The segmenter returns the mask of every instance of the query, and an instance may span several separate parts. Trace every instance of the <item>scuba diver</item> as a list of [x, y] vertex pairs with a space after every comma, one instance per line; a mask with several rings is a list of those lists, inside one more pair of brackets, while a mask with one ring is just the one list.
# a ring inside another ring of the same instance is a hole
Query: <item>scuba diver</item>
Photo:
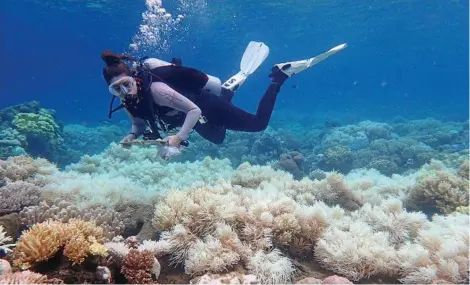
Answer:
[[[269, 76], [271, 81], [259, 103], [256, 113], [252, 114], [232, 104], [231, 100], [234, 94], [247, 78], [251, 74], [262, 64], [269, 54], [269, 49], [264, 43], [251, 41], [245, 51], [240, 64], [240, 71], [222, 84], [219, 78], [206, 74], [194, 68], [183, 66], [181, 60], [174, 58], [171, 63], [155, 58], [145, 58], [138, 60], [126, 55], [119, 55], [105, 49], [101, 56], [106, 65], [103, 69], [103, 76], [112, 95], [109, 112], [109, 119], [112, 113], [122, 108], [126, 110], [132, 123], [131, 131], [121, 140], [121, 144], [136, 140], [139, 136], [143, 135], [145, 140], [152, 140], [161, 139], [170, 147], [188, 146], [187, 140], [191, 131], [194, 130], [205, 139], [215, 144], [220, 144], [225, 140], [226, 130], [249, 132], [259, 132], [266, 129], [270, 120], [280, 88], [289, 77], [304, 70], [325, 59], [329, 56], [346, 47], [346, 44], [339, 45], [320, 55], [309, 59], [278, 64], [274, 65]], [[160, 132], [166, 133], [177, 130], [174, 135], [168, 135], [163, 138]], [[113, 103], [117, 97], [121, 104], [113, 109]], [[129, 65], [124, 61], [130, 61]]]

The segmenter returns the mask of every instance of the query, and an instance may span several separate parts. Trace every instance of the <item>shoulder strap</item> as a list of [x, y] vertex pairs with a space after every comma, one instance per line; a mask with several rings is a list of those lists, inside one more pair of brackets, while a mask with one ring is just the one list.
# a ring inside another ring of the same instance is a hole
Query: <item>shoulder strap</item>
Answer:
[[113, 105], [116, 97], [114, 96], [113, 95], [110, 101], [109, 107], [108, 118], [111, 119], [113, 113], [123, 108], [125, 107], [123, 106], [125, 105], [121, 104], [115, 108], [113, 108]]

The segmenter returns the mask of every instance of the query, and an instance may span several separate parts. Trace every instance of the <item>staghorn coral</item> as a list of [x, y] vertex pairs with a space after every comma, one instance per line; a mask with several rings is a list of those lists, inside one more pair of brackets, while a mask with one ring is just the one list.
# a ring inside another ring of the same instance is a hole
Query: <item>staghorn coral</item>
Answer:
[[55, 255], [63, 246], [63, 255], [75, 264], [81, 264], [89, 254], [94, 254], [106, 256], [106, 250], [100, 247], [99, 243], [105, 241], [102, 228], [97, 227], [94, 223], [73, 219], [67, 223], [63, 223], [49, 220], [48, 221], [36, 224], [29, 229], [25, 231], [18, 241], [17, 245], [13, 251], [14, 261], [14, 265], [24, 269], [28, 269], [35, 263], [47, 260]]
[[155, 283], [152, 277], [152, 274], [159, 275], [160, 270], [160, 266], [158, 262], [155, 258], [152, 252], [147, 250], [140, 251], [136, 249], [131, 249], [127, 255], [124, 259], [123, 264], [121, 269], [121, 273], [126, 277], [127, 281], [131, 284], [151, 284]]
[[1, 224], [0, 226], [0, 252], [4, 252], [5, 253], [11, 251], [10, 247], [14, 247], [16, 245], [14, 244], [6, 243], [12, 241], [12, 238], [6, 235], [6, 231], [5, 233], [4, 228]]

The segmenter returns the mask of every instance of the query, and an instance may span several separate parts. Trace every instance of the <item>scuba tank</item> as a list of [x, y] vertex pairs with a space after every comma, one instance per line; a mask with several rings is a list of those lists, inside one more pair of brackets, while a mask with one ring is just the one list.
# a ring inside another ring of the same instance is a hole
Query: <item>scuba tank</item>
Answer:
[[[210, 94], [220, 96], [222, 92], [222, 83], [220, 79], [214, 76], [204, 73], [208, 79], [206, 83], [202, 88], [201, 93], [203, 95]], [[145, 67], [151, 70], [161, 67], [170, 66], [174, 65], [175, 66], [182, 66], [181, 60], [173, 58], [172, 63], [164, 61], [160, 59], [154, 58], [146, 58], [142, 63]]]

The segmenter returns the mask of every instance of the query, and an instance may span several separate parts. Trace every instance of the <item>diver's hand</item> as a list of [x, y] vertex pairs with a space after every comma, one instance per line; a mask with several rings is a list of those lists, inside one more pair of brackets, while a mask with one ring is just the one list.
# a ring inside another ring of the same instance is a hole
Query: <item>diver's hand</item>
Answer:
[[120, 142], [121, 145], [125, 147], [127, 147], [131, 145], [126, 144], [136, 139], [136, 136], [133, 134], [129, 134], [123, 138]]
[[169, 136], [163, 139], [163, 141], [167, 142], [168, 146], [173, 147], [179, 147], [182, 141], [181, 137], [180, 137], [176, 135], [171, 135], [173, 136]]

